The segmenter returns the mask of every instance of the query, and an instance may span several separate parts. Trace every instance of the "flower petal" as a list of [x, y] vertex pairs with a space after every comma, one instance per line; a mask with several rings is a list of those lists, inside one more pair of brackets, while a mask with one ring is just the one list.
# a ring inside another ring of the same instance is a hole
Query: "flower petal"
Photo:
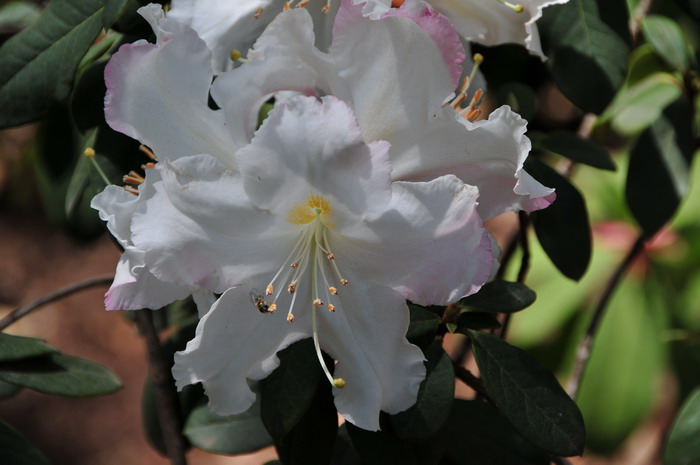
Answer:
[[472, 123], [463, 119], [450, 108], [444, 108], [430, 124], [425, 125], [422, 131], [416, 130], [413, 135], [397, 142], [392, 151], [393, 178], [404, 180], [428, 180], [447, 173], [455, 174], [466, 183], [479, 187], [479, 214], [485, 220], [504, 212], [512, 210], [532, 211], [546, 207], [554, 200], [554, 190], [542, 185], [531, 177], [522, 167], [531, 147], [530, 141], [525, 135], [527, 122], [506, 106], [495, 109], [488, 119]]
[[395, 414], [408, 408], [415, 403], [419, 386], [425, 375], [424, 357], [419, 348], [409, 343], [405, 337], [409, 322], [409, 313], [404, 298], [388, 287], [377, 285], [366, 285], [360, 278], [350, 274], [351, 285], [342, 289], [340, 299], [343, 305], [333, 313], [325, 311], [319, 312], [319, 334], [322, 348], [337, 360], [334, 377], [343, 379], [347, 382], [342, 389], [334, 388], [335, 403], [339, 412], [344, 418], [360, 428], [374, 431], [379, 430], [379, 411]]
[[212, 77], [211, 54], [204, 43], [192, 29], [164, 16], [160, 6], [152, 4], [138, 10], [152, 25], [159, 41], [156, 45], [141, 41], [122, 46], [108, 63], [105, 72], [107, 91], [105, 99], [105, 116], [112, 128], [140, 141], [151, 148], [161, 160], [202, 153], [209, 153], [220, 158], [224, 161], [229, 160], [235, 147], [226, 127], [222, 112], [210, 110], [207, 104]]
[[250, 389], [249, 380], [260, 380], [270, 374], [280, 363], [276, 353], [296, 341], [309, 336], [309, 312], [301, 312], [294, 324], [287, 322], [284, 313], [260, 314], [250, 302], [249, 287], [236, 287], [226, 291], [199, 322], [194, 339], [189, 342], [185, 350], [175, 354], [175, 364], [172, 371], [178, 388], [201, 381], [209, 400], [209, 405], [212, 410], [221, 415], [240, 413], [248, 409], [255, 399], [255, 395]]

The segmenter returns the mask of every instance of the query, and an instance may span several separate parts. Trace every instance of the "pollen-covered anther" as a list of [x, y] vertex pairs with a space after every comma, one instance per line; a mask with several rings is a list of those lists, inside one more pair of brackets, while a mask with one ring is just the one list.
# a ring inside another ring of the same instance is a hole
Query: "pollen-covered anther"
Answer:
[[272, 284], [268, 284], [266, 288], [265, 295], [270, 296], [273, 294], [274, 289]]
[[327, 309], [331, 312], [335, 312], [335, 306], [332, 304], [328, 304], [327, 307]]
[[329, 252], [329, 253], [326, 254], [326, 258], [329, 260], [334, 260], [335, 258], [334, 254]]
[[293, 1], [286, 1], [284, 5], [283, 10], [286, 11], [290, 9], [292, 2]]
[[273, 303], [268, 306], [268, 313], [274, 313], [276, 311], [277, 307], [278, 306], [274, 303]]
[[141, 165], [141, 168], [145, 170], [148, 169], [155, 168], [156, 166], [156, 164], [151, 162], [144, 164]]
[[157, 161], [157, 159], [155, 155], [151, 149], [144, 145], [140, 145], [138, 149], [151, 159], [155, 161]]
[[321, 307], [319, 306], [324, 306], [324, 302], [321, 300], [317, 298], [313, 301], [314, 306]]
[[340, 280], [341, 285], [345, 286], [350, 282], [346, 279], [343, 278], [341, 279]]
[[123, 186], [123, 189], [127, 192], [135, 196], [138, 196], [139, 193], [137, 189], [132, 186], [128, 185], [127, 186]]
[[332, 286], [328, 288], [329, 292], [333, 295], [337, 295], [338, 293], [337, 288], [336, 288]]
[[296, 269], [298, 268], [299, 264], [298, 262], [295, 262], [290, 265], [291, 268]]
[[333, 379], [333, 386], [339, 388], [343, 388], [346, 384], [345, 380], [342, 378], [337, 378]]
[[327, 0], [327, 4], [322, 7], [322, 11], [324, 14], [329, 12], [330, 10], [330, 5], [332, 0]]
[[297, 3], [296, 8], [301, 8], [306, 7], [309, 3], [309, 1], [307, 0], [303, 0], [305, 1], [301, 1], [298, 5]]
[[262, 15], [264, 11], [264, 8], [261, 7], [256, 10], [255, 15], [254, 14], [255, 19], [259, 19]]
[[144, 178], [134, 171], [130, 171], [129, 174], [123, 176], [123, 182], [125, 183], [139, 185], [145, 182], [145, 178]]
[[83, 153], [85, 157], [90, 158], [91, 158], [95, 157], [96, 153], [94, 149], [91, 147], [87, 147], [84, 151]]
[[287, 316], [287, 321], [291, 323], [294, 322], [294, 318], [295, 318], [293, 314], [291, 313], [290, 312]]
[[296, 290], [296, 281], [292, 281], [288, 286], [287, 290], [289, 294], [294, 294], [294, 293]]

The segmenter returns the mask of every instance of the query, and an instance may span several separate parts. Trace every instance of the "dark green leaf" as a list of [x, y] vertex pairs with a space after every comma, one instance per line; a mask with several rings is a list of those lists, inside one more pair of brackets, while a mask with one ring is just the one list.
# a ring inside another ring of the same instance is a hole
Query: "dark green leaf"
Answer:
[[10, 465], [50, 465], [49, 460], [29, 441], [22, 435], [4, 422], [0, 422], [0, 463]]
[[626, 199], [632, 213], [647, 237], [651, 237], [672, 217], [688, 190], [688, 167], [694, 150], [689, 105], [682, 98], [667, 108], [662, 117], [640, 135], [630, 153], [630, 162], [627, 176]]
[[531, 305], [536, 300], [536, 294], [524, 284], [499, 280], [494, 280], [484, 285], [477, 293], [462, 299], [459, 303], [470, 310], [482, 312], [503, 313], [511, 313], [519, 311]]
[[122, 387], [121, 383], [111, 371], [96, 363], [81, 358], [60, 354], [52, 354], [45, 356], [24, 360], [0, 363], [0, 380], [39, 391], [43, 393], [60, 395], [70, 397], [89, 397], [113, 393]]
[[587, 269], [591, 255], [591, 240], [588, 216], [584, 200], [581, 194], [569, 181], [547, 165], [531, 157], [527, 164], [527, 171], [546, 186], [555, 188], [557, 197], [554, 203], [545, 209], [535, 212], [531, 216], [536, 234], [543, 248], [556, 267], [566, 276], [574, 280], [580, 279]]
[[275, 441], [281, 441], [287, 434], [301, 419], [312, 402], [318, 385], [325, 380], [314, 349], [312, 339], [306, 339], [295, 343], [286, 349], [277, 353], [281, 363], [276, 370], [261, 382], [261, 415], [263, 423]]
[[615, 171], [616, 166], [607, 150], [595, 142], [589, 139], [583, 139], [573, 132], [561, 130], [559, 131], [553, 131], [539, 141], [540, 147], [549, 152], [554, 153], [567, 158], [575, 162], [584, 164], [604, 170]]
[[[313, 400], [300, 419], [286, 434], [281, 440], [276, 440], [275, 445], [281, 461], [286, 465], [325, 465], [329, 463], [332, 457], [338, 428], [338, 421], [337, 412], [335, 407], [330, 383], [324, 377], [313, 392]], [[285, 414], [281, 410], [278, 414]], [[328, 359], [326, 363], [332, 362]]]
[[448, 418], [454, 397], [454, 371], [451, 359], [442, 348], [440, 341], [435, 341], [425, 352], [427, 360], [426, 377], [421, 384], [418, 394], [416, 404], [405, 411], [391, 416], [391, 423], [395, 432], [401, 439], [412, 440], [425, 440], [436, 434]]
[[534, 92], [530, 86], [517, 82], [508, 82], [499, 86], [496, 93], [497, 101], [499, 106], [504, 105], [508, 105], [525, 119], [530, 120], [534, 117], [536, 110], [536, 100]]
[[462, 313], [458, 318], [457, 325], [457, 328], [462, 331], [470, 330], [482, 330], [499, 328], [501, 325], [496, 316], [491, 313], [470, 311]]
[[687, 465], [700, 463], [700, 388], [697, 388], [688, 398], [684, 403], [679, 412], [670, 431], [666, 445], [664, 455], [664, 465]]
[[450, 437], [449, 445], [445, 456], [456, 465], [549, 465], [550, 461], [545, 453], [524, 439], [497, 410], [487, 402], [476, 400], [471, 401], [456, 399], [454, 403], [447, 430]]
[[249, 410], [241, 414], [226, 416], [219, 416], [212, 412], [208, 406], [204, 405], [194, 409], [188, 418], [183, 432], [193, 446], [211, 453], [233, 455], [254, 452], [273, 443], [260, 418], [260, 405], [257, 401]]
[[41, 339], [17, 336], [4, 333], [0, 333], [0, 362], [12, 361], [45, 355], [58, 352], [58, 350], [47, 344]]
[[11, 0], [0, 7], [0, 30], [6, 31], [19, 30], [23, 29], [29, 26], [38, 19], [41, 9], [35, 4], [25, 0]]
[[534, 444], [555, 455], [564, 456], [580, 455], [583, 451], [585, 436], [583, 420], [579, 409], [562, 388], [554, 376], [542, 365], [523, 350], [510, 345], [498, 337], [485, 333], [471, 333], [475, 358], [481, 374], [484, 385], [500, 411], [523, 436]]
[[546, 9], [542, 20], [538, 21], [538, 27], [544, 41], [555, 81], [564, 95], [583, 110], [598, 113], [602, 112], [612, 99], [624, 79], [629, 49], [628, 14], [625, 2], [604, 0], [571, 0], [567, 4], [551, 6]]
[[692, 16], [696, 20], [700, 20], [700, 0], [676, 0], [677, 5], [678, 4]]
[[657, 15], [647, 15], [642, 22], [642, 30], [646, 39], [654, 48], [659, 56], [667, 62], [670, 66], [676, 70], [683, 71], [688, 67], [688, 52], [685, 38], [681, 29], [677, 23], [669, 18]]
[[411, 320], [406, 337], [410, 342], [421, 347], [427, 347], [434, 339], [436, 333], [441, 321], [439, 316], [427, 309], [421, 306], [413, 304], [408, 304]]
[[33, 25], [9, 39], [0, 49], [0, 107], [4, 108], [0, 116], [0, 127], [16, 126], [36, 120], [46, 114], [52, 106], [66, 98], [71, 90], [76, 69], [85, 53], [101, 31], [105, 24], [110, 24], [115, 19], [110, 16], [103, 18], [103, 8], [104, 0], [52, 0]]
[[95, 64], [86, 70], [80, 77], [77, 82], [72, 95], [71, 108], [73, 119], [78, 129], [82, 132], [95, 127], [104, 122], [104, 100], [106, 89], [104, 78], [104, 70], [107, 62], [101, 62]]
[[102, 15], [103, 24], [104, 28], [108, 28], [116, 21], [117, 21], [124, 12], [130, 0], [105, 0], [104, 2], [105, 6], [103, 10]]
[[21, 390], [21, 387], [16, 385], [0, 381], [0, 400], [11, 398]]
[[383, 427], [381, 431], [369, 431], [356, 427], [350, 423], [345, 422], [345, 426], [355, 449], [362, 460], [363, 465], [419, 465], [420, 463], [414, 452], [414, 448], [402, 441], [387, 428]]

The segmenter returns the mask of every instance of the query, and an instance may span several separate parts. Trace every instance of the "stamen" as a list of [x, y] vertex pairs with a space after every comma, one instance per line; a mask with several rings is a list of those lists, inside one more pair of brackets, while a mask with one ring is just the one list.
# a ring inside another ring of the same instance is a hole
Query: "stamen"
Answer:
[[273, 303], [268, 306], [268, 313], [275, 313], [276, 309], [277, 309], [277, 305], [274, 303]]
[[516, 12], [517, 13], [521, 13], [525, 10], [522, 4], [514, 4], [504, 0], [495, 0], [502, 4], [510, 8]]
[[123, 186], [123, 189], [127, 192], [135, 196], [138, 196], [139, 194], [138, 190], [132, 186], [128, 185], [127, 186]]
[[152, 160], [157, 161], [157, 159], [155, 155], [151, 149], [144, 145], [140, 145], [139, 148], [139, 150], [143, 152], [147, 156], [152, 159]]
[[334, 254], [329, 252], [329, 253], [326, 254], [326, 258], [329, 260], [333, 260], [335, 259]]
[[273, 294], [273, 289], [274, 289], [272, 284], [268, 284], [266, 288], [265, 295], [270, 296]]
[[[112, 185], [109, 179], [101, 168], [97, 162], [95, 158], [97, 152], [91, 147], [87, 147], [84, 151], [84, 156], [89, 159], [91, 163], [99, 175], [107, 186]], [[136, 195], [138, 195], [138, 191], [136, 191]]]
[[144, 183], [145, 182], [145, 178], [144, 178], [134, 171], [130, 171], [129, 174], [123, 176], [123, 179], [122, 177], [124, 183], [133, 184], [139, 185]]
[[284, 3], [283, 11], [287, 11], [291, 7], [292, 1], [288, 1]]
[[257, 9], [255, 15], [254, 14], [255, 19], [259, 19], [262, 15], [264, 11], [264, 7], [263, 9], [262, 7]]
[[325, 14], [329, 12], [331, 7], [331, 1], [333, 0], [327, 0], [327, 4], [322, 7], [322, 12]]
[[297, 3], [296, 8], [301, 8], [306, 7], [309, 3], [309, 1], [307, 0], [303, 0], [305, 1], [301, 1], [298, 5]]
[[287, 321], [291, 323], [295, 322], [294, 321], [294, 315], [292, 313], [288, 313], [287, 317]]
[[405, 0], [392, 0], [391, 5], [392, 8], [400, 8], [405, 2]]
[[336, 295], [338, 294], [337, 288], [330, 286], [328, 289], [331, 294]]
[[289, 294], [294, 294], [296, 289], [296, 281], [292, 281], [288, 286], [287, 290]]
[[324, 302], [318, 298], [316, 298], [315, 300], [314, 298], [313, 304], [318, 307], [319, 306], [323, 306], [324, 304]]
[[143, 164], [142, 163], [141, 168], [145, 170], [147, 169], [154, 168], [156, 167], [156, 164], [154, 163], [149, 162], [149, 163]]
[[335, 312], [335, 306], [332, 304], [328, 304], [327, 307], [327, 309], [331, 312]]
[[346, 279], [341, 279], [340, 281], [341, 285], [345, 286], [350, 282]]

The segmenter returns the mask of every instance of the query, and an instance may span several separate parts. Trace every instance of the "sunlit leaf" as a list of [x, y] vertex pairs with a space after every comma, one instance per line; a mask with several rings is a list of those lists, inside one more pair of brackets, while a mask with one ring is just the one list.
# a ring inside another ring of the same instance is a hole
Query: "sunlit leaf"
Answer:
[[675, 69], [681, 71], [686, 69], [688, 65], [688, 54], [686, 42], [682, 30], [676, 22], [669, 18], [658, 15], [648, 15], [642, 21], [642, 30], [646, 39], [654, 48], [659, 56]]

